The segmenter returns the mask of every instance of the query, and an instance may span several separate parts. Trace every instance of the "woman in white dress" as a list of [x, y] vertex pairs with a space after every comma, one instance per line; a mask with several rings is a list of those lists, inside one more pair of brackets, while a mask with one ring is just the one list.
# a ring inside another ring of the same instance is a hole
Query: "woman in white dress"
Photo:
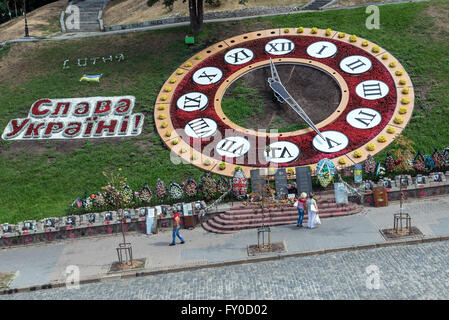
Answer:
[[316, 201], [313, 197], [314, 197], [313, 193], [309, 193], [308, 197], [306, 201], [307, 212], [308, 216], [308, 228], [312, 229], [315, 228], [315, 223], [318, 209]]

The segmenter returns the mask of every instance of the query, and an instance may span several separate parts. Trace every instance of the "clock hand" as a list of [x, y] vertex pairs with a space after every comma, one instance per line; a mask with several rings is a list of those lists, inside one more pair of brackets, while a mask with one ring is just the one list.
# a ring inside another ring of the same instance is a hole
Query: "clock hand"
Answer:
[[321, 133], [303, 110], [299, 105], [292, 97], [285, 88], [281, 82], [277, 71], [271, 58], [270, 59], [270, 65], [272, 77], [268, 78], [269, 85], [275, 93], [279, 96], [282, 100], [287, 102], [292, 109], [299, 115], [300, 115], [305, 122], [324, 140], [326, 140]]

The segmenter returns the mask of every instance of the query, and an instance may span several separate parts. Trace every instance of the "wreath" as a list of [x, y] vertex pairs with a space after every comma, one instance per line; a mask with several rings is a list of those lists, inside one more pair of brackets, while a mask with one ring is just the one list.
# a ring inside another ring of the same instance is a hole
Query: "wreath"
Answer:
[[139, 198], [144, 202], [149, 203], [153, 195], [151, 190], [147, 184], [145, 183], [142, 187], [139, 193]]
[[178, 200], [182, 198], [183, 196], [183, 190], [181, 186], [178, 183], [174, 182], [170, 182], [168, 190], [168, 192], [170, 196], [173, 200]]
[[196, 181], [192, 178], [189, 178], [183, 183], [184, 187], [184, 191], [189, 197], [193, 197], [197, 195], [198, 191], [198, 185]]

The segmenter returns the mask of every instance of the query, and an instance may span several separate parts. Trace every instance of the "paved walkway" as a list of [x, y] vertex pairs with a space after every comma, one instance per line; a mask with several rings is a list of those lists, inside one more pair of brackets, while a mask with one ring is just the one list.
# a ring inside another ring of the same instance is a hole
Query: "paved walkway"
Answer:
[[[106, 277], [111, 263], [116, 260], [116, 247], [121, 240], [121, 234], [112, 236], [71, 240], [47, 245], [6, 249], [0, 250], [0, 272], [19, 272], [9, 288], [21, 288], [52, 283], [65, 283], [65, 272], [68, 265], [75, 265], [79, 267], [81, 280]], [[171, 240], [171, 232], [167, 231], [152, 235], [134, 233], [127, 236], [127, 241], [132, 243], [134, 258], [146, 258], [146, 271], [163, 272], [171, 269], [240, 261], [249, 262], [255, 259], [247, 255], [247, 246], [258, 243], [256, 230], [246, 230], [233, 234], [210, 234], [199, 226], [193, 230], [182, 230], [181, 234], [186, 240], [185, 244], [169, 247], [168, 244]], [[284, 242], [287, 251], [279, 255], [299, 254], [312, 251], [345, 247], [386, 243], [378, 229], [392, 228], [393, 214], [399, 212], [399, 204], [395, 203], [385, 208], [367, 208], [365, 213], [344, 217], [323, 219], [322, 225], [315, 229], [298, 229], [293, 225], [272, 227], [272, 242]], [[449, 236], [449, 198], [438, 199], [409, 201], [404, 205], [405, 211], [411, 215], [413, 225], [421, 230], [425, 238]], [[267, 254], [259, 257], [278, 257], [278, 254]]]
[[[27, 300], [36, 299], [59, 300], [63, 299], [90, 300], [157, 300], [180, 301], [189, 300], [239, 299], [270, 300], [274, 299], [293, 300], [326, 299], [373, 299], [377, 300], [408, 299], [449, 299], [449, 269], [447, 263], [449, 259], [449, 242], [445, 241], [402, 246], [397, 246], [355, 251], [336, 252], [328, 254], [287, 258], [279, 260], [195, 270], [127, 279], [118, 279], [82, 285], [77, 289], [64, 287], [48, 290], [41, 290], [0, 296], [0, 300], [5, 299], [14, 299]], [[169, 319], [182, 318], [179, 310], [190, 302], [181, 302], [179, 306], [164, 309], [164, 316]], [[217, 315], [225, 315], [225, 309], [217, 306]], [[270, 308], [268, 314], [277, 315], [280, 310], [274, 312]], [[229, 313], [226, 319], [233, 319]]]

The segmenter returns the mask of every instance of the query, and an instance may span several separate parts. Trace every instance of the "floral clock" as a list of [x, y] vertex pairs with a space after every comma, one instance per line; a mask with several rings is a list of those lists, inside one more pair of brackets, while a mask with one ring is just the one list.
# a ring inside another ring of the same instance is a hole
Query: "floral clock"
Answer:
[[[383, 149], [404, 129], [411, 117], [414, 105], [414, 93], [411, 79], [398, 60], [389, 52], [368, 40], [328, 29], [306, 28], [287, 28], [260, 31], [239, 35], [215, 44], [198, 53], [180, 66], [166, 81], [157, 98], [155, 106], [155, 125], [160, 136], [173, 153], [196, 166], [205, 170], [232, 177], [236, 166], [240, 166], [247, 177], [251, 169], [273, 167], [290, 167], [310, 165], [314, 170], [321, 159], [328, 158], [336, 165], [350, 165], [359, 163]], [[247, 100], [254, 109], [254, 115], [230, 113], [223, 108], [235, 94]], [[251, 105], [253, 100], [260, 100], [259, 107]], [[238, 122], [245, 117], [248, 123], [244, 125]]]

